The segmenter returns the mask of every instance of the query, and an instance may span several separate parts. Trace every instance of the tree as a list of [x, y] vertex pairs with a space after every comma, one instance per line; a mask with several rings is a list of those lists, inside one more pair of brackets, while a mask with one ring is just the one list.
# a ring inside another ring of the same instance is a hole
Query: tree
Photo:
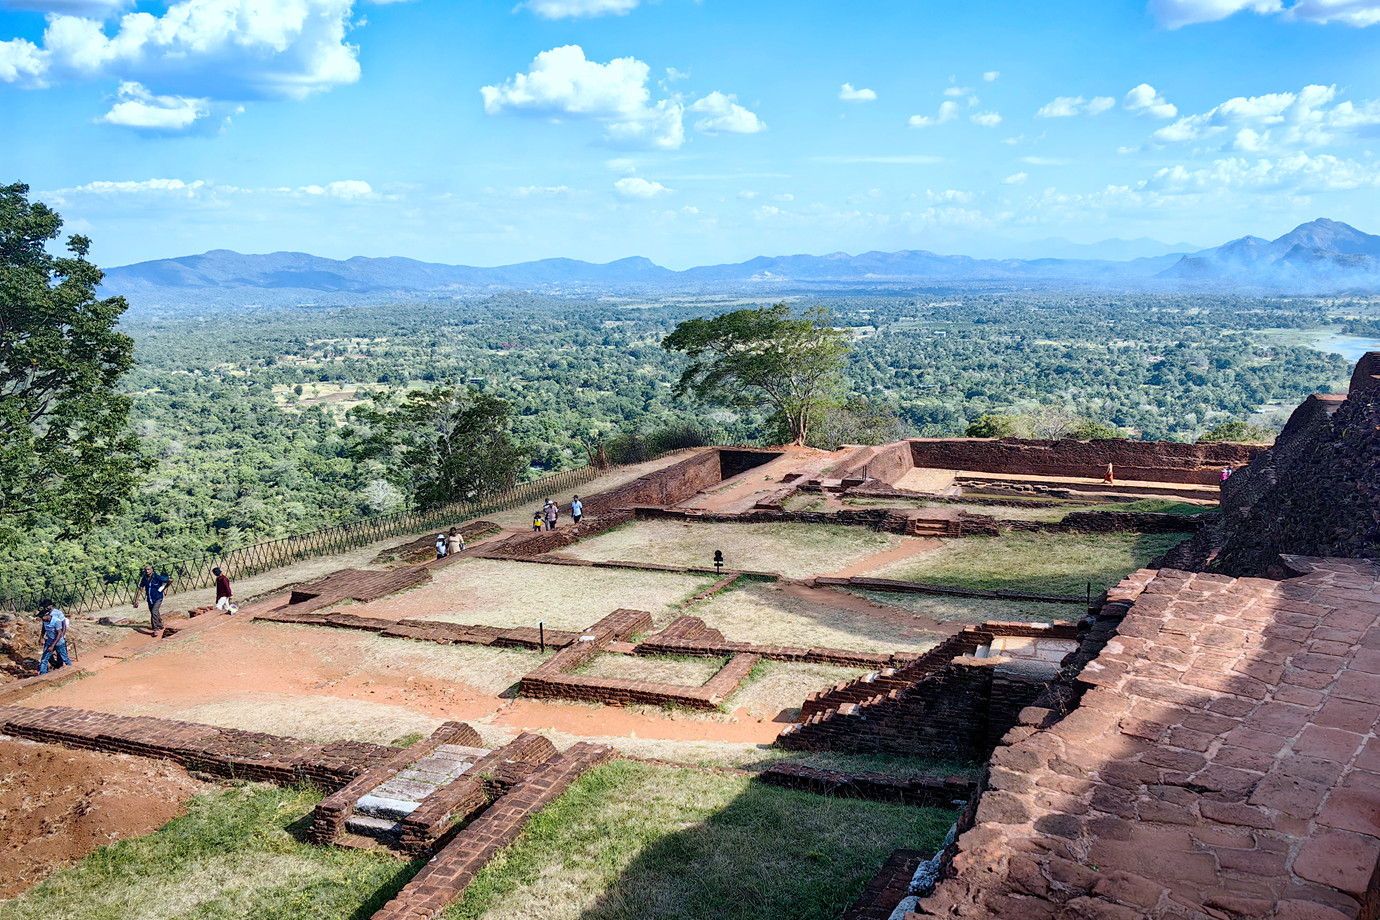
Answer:
[[661, 343], [666, 350], [686, 353], [691, 360], [676, 386], [678, 396], [689, 392], [703, 400], [739, 408], [772, 407], [776, 420], [795, 444], [805, 444], [812, 423], [824, 407], [840, 403], [843, 386], [841, 373], [848, 348], [846, 331], [833, 328], [829, 311], [815, 307], [796, 318], [784, 302], [771, 307], [737, 311], [710, 318], [696, 318], [681, 323]]
[[62, 536], [74, 536], [111, 519], [154, 463], [139, 456], [139, 442], [128, 429], [130, 398], [116, 391], [120, 378], [134, 366], [132, 339], [114, 330], [128, 305], [122, 297], [97, 299], [95, 292], [104, 274], [86, 259], [90, 242], [85, 236], [71, 235], [67, 244], [68, 256], [53, 256], [45, 247], [59, 236], [62, 219], [44, 204], [27, 200], [27, 185], [0, 186], [0, 539], [15, 536], [16, 528], [44, 520], [58, 522]]
[[1064, 438], [1086, 441], [1097, 440], [1124, 439], [1126, 435], [1122, 430], [1114, 426], [1091, 419], [1083, 419], [1073, 424], [1063, 435]]
[[1005, 438], [1018, 436], [1017, 418], [1009, 415], [985, 414], [967, 426], [963, 436], [977, 438]]
[[526, 467], [526, 458], [514, 444], [509, 429], [510, 404], [472, 388], [438, 387], [428, 390], [413, 390], [395, 404], [392, 394], [375, 395], [372, 406], [353, 408], [349, 417], [361, 427], [347, 430], [356, 458], [380, 461], [389, 481], [410, 497], [415, 507], [429, 507], [496, 494], [511, 487]]
[[1197, 439], [1199, 443], [1227, 442], [1242, 443], [1268, 443], [1273, 440], [1273, 436], [1268, 430], [1249, 423], [1238, 420], [1234, 420], [1218, 424]]
[[827, 406], [813, 423], [809, 441], [811, 445], [832, 450], [844, 444], [874, 445], [899, 440], [903, 435], [903, 426], [899, 419], [884, 406], [855, 397], [842, 405]]

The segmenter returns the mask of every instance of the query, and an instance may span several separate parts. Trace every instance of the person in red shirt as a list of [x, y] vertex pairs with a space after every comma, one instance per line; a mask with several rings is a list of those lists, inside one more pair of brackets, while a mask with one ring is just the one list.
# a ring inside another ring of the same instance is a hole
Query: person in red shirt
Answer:
[[220, 568], [216, 567], [212, 569], [215, 576], [216, 602], [216, 607], [232, 615], [238, 611], [238, 607], [232, 602], [232, 591], [229, 579]]

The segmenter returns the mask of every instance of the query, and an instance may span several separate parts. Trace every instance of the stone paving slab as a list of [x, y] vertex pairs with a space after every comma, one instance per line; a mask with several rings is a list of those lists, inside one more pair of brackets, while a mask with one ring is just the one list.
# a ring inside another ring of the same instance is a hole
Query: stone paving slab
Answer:
[[994, 753], [972, 825], [958, 838], [950, 876], [908, 916], [1172, 918], [1372, 918], [1380, 895], [1380, 568], [1362, 560], [1307, 560], [1306, 574], [1281, 582], [1167, 571], [1125, 587], [1136, 599], [1116, 634], [1080, 675], [1087, 690], [1077, 708], [1045, 730], [1026, 724], [1013, 729]]

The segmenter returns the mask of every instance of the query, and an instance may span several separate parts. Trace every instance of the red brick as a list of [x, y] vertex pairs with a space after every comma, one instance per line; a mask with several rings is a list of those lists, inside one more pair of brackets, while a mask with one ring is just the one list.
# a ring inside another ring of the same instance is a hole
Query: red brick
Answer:
[[1337, 728], [1362, 734], [1368, 734], [1380, 716], [1380, 705], [1338, 698], [1328, 701], [1313, 719], [1314, 723], [1321, 726]]
[[1335, 888], [1357, 897], [1363, 897], [1380, 858], [1380, 843], [1372, 839], [1341, 831], [1323, 831], [1304, 843], [1293, 863], [1293, 872], [1301, 878]]
[[1336, 729], [1314, 726], [1308, 726], [1294, 743], [1294, 752], [1343, 763], [1349, 762], [1359, 749], [1364, 739], [1361, 735]]

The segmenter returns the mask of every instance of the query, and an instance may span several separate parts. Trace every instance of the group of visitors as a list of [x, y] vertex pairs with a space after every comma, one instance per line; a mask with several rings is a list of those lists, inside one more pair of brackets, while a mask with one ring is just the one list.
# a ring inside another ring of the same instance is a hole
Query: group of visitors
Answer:
[[[35, 617], [42, 620], [43, 646], [39, 661], [39, 674], [47, 674], [51, 665], [58, 667], [71, 666], [71, 660], [67, 644], [70, 620], [51, 600], [43, 600]], [[161, 610], [166, 592], [172, 579], [156, 571], [153, 565], [145, 565], [137, 586], [132, 606], [137, 609], [142, 596], [148, 607], [150, 618], [150, 632], [155, 639], [162, 638], [166, 632]], [[238, 613], [239, 607], [233, 603], [233, 590], [228, 577], [220, 567], [214, 567], [212, 573], [215, 577], [216, 608], [232, 615]]]
[[449, 531], [437, 535], [435, 544], [437, 560], [451, 555], [457, 554], [465, 549], [465, 544], [463, 536], [457, 527], [453, 527]]
[[[555, 530], [560, 514], [560, 505], [549, 497], [542, 508], [535, 512], [532, 522], [532, 532]], [[574, 495], [570, 508], [573, 525], [578, 528], [582, 518], [583, 506], [578, 495]]]

